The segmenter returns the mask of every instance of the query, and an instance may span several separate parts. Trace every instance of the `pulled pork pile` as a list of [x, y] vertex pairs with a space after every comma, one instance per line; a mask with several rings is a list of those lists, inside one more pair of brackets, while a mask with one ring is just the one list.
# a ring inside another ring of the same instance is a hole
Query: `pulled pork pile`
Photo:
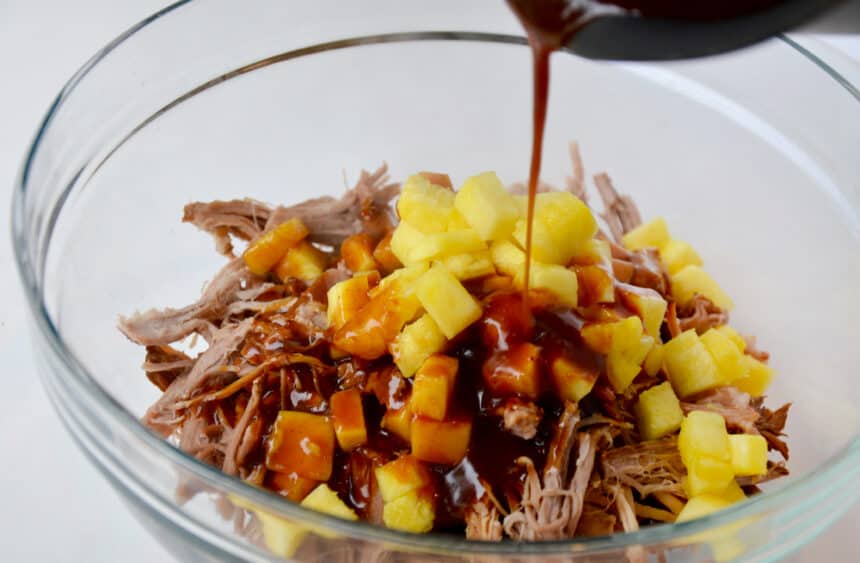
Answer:
[[[345, 256], [346, 241], [360, 241], [372, 250], [376, 270], [367, 275], [371, 287], [400, 266], [389, 247], [398, 219], [393, 205], [401, 186], [389, 182], [385, 165], [372, 173], [363, 172], [357, 184], [340, 198], [322, 197], [288, 207], [274, 207], [251, 199], [187, 204], [183, 220], [214, 236], [217, 251], [228, 259], [196, 302], [178, 309], [151, 310], [120, 318], [119, 328], [128, 339], [146, 348], [143, 371], [162, 394], [141, 419], [145, 425], [189, 454], [229, 474], [299, 502], [323, 481], [358, 518], [389, 527], [376, 470], [415, 452], [407, 434], [394, 425], [395, 416], [408, 410], [415, 379], [404, 376], [387, 351], [369, 360], [335, 347], [328, 300], [334, 285], [360, 274]], [[536, 291], [530, 298], [536, 350], [557, 350], [583, 360], [593, 385], [578, 402], [559, 395], [549, 383], [537, 393], [498, 393], [487, 382], [487, 366], [514, 348], [523, 301], [510, 276], [497, 273], [462, 282], [482, 307], [480, 320], [446, 343], [444, 353], [460, 362], [451, 409], [471, 420], [467, 451], [456, 463], [426, 461], [433, 508], [433, 530], [463, 533], [471, 540], [547, 541], [635, 530], [643, 525], [674, 521], [687, 500], [686, 471], [676, 433], [644, 441], [635, 408], [640, 394], [668, 380], [664, 368], [648, 374], [644, 368], [622, 392], [607, 379], [605, 355], [586, 350], [578, 330], [611, 312], [623, 318], [631, 314], [620, 301], [611, 305], [560, 306]], [[628, 249], [621, 239], [642, 222], [632, 198], [618, 194], [606, 173], [592, 178], [603, 203], [602, 218], [605, 228], [595, 235], [612, 250], [607, 264], [614, 286], [654, 291], [669, 304], [659, 332], [664, 343], [691, 330], [699, 335], [728, 323], [728, 312], [698, 292], [683, 304], [673, 298], [671, 278], [656, 248]], [[359, 391], [367, 437], [356, 446], [345, 448], [339, 434], [327, 479], [281, 470], [272, 453], [278, 418], [285, 411], [331, 416], [333, 394], [354, 389]], [[732, 386], [719, 386], [681, 398], [683, 414], [701, 411], [721, 414], [729, 432], [763, 436], [780, 461], [769, 460], [767, 474], [736, 478], [748, 495], [765, 481], [787, 474], [788, 449], [782, 438], [789, 404], [771, 412], [762, 401]], [[295, 217], [304, 224], [320, 270], [312, 275], [254, 275], [234, 245], [254, 243]], [[574, 174], [567, 181], [567, 190], [587, 203], [585, 172], [576, 145], [571, 146]], [[190, 338], [203, 338], [208, 346], [194, 358], [182, 351]], [[764, 362], [768, 356], [748, 342], [744, 353]], [[447, 176], [428, 173], [434, 185], [451, 188]], [[553, 359], [541, 356], [538, 369], [546, 373]]]

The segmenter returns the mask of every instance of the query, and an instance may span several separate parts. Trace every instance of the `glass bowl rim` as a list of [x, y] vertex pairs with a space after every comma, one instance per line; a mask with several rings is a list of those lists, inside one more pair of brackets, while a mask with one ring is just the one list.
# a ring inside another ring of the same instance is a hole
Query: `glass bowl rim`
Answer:
[[[562, 540], [525, 543], [472, 541], [452, 534], [413, 534], [388, 529], [362, 521], [352, 522], [309, 509], [246, 483], [192, 457], [150, 431], [91, 376], [67, 346], [49, 315], [42, 293], [42, 283], [28, 255], [28, 237], [25, 218], [25, 200], [30, 170], [45, 134], [63, 103], [94, 67], [120, 45], [148, 26], [194, 0], [179, 0], [135, 24], [94, 54], [66, 83], [51, 104], [26, 152], [14, 186], [11, 223], [15, 261], [30, 309], [41, 337], [45, 339], [65, 369], [77, 391], [106, 410], [109, 416], [146, 445], [150, 450], [222, 492], [235, 494], [253, 502], [257, 507], [358, 539], [391, 543], [402, 547], [446, 552], [500, 554], [544, 554], [579, 551], [601, 551], [687, 538], [747, 518], [762, 514], [774, 507], [788, 505], [795, 500], [835, 489], [855, 473], [860, 474], [860, 434], [822, 464], [805, 475], [774, 491], [759, 495], [717, 513], [682, 523], [654, 525], [635, 532]], [[320, 51], [313, 48], [326, 45], [329, 50], [366, 44], [429, 39], [447, 39], [526, 44], [524, 37], [478, 32], [419, 31], [349, 38], [299, 49], [304, 55]], [[860, 103], [860, 90], [815, 54], [786, 35], [779, 35], [779, 39], [821, 69]], [[52, 212], [52, 222], [56, 220], [66, 198], [59, 197]], [[224, 80], [219, 77], [178, 98], [186, 99], [201, 88]], [[231, 536], [229, 542], [248, 548]], [[173, 106], [172, 102], [154, 114], [159, 114]], [[50, 244], [50, 236], [44, 242], [46, 249]], [[148, 124], [149, 118], [134, 130]]]

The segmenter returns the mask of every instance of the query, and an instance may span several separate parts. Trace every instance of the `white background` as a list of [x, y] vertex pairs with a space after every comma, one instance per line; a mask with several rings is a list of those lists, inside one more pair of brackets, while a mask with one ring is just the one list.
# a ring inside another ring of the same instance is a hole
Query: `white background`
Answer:
[[[170, 560], [168, 554], [132, 519], [111, 489], [76, 449], [52, 411], [35, 374], [27, 331], [26, 310], [14, 267], [9, 236], [9, 209], [12, 185], [22, 157], [43, 114], [62, 85], [89, 56], [124, 29], [163, 6], [164, 0], [36, 0], [28, 1], [0, 0], [0, 295], [6, 295], [6, 304], [0, 307], [0, 357], [3, 367], [3, 405], [0, 409], [0, 561], [121, 561], [128, 563]], [[855, 560], [860, 543], [860, 506], [795, 556], [800, 561], [830, 561]], [[828, 36], [821, 39], [841, 49], [860, 64], [860, 36]], [[860, 0], [840, 16], [847, 29], [860, 30]]]

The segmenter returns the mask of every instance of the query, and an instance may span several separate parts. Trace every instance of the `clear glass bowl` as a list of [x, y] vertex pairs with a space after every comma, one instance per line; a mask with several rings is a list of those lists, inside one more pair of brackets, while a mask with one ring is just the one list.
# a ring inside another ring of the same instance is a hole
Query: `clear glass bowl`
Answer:
[[[138, 369], [143, 354], [115, 330], [116, 315], [137, 309], [190, 303], [221, 262], [209, 238], [180, 222], [182, 206], [189, 201], [248, 196], [281, 204], [343, 190], [344, 179], [387, 159], [396, 179], [419, 169], [447, 170], [456, 178], [493, 168], [508, 182], [526, 177], [530, 126], [529, 52], [503, 2], [315, 2], [209, 2], [180, 2], [140, 23], [102, 50], [73, 77], [50, 108], [23, 166], [15, 195], [13, 225], [17, 259], [30, 304], [40, 373], [54, 405], [75, 440], [156, 536], [182, 558], [263, 560], [272, 557], [255, 540], [236, 533], [212, 502], [230, 494], [308, 531], [295, 557], [308, 560], [495, 560], [494, 556], [612, 560], [639, 547], [685, 561], [737, 555], [764, 561], [795, 550], [839, 516], [860, 494], [860, 366], [855, 324], [860, 316], [860, 163], [860, 102], [852, 85], [785, 37], [734, 55], [674, 64], [602, 64], [559, 53], [554, 60], [543, 178], [558, 184], [567, 172], [566, 142], [578, 139], [590, 171], [608, 170], [621, 190], [633, 194], [646, 216], [665, 215], [677, 235], [694, 243], [719, 281], [737, 301], [732, 322], [771, 351], [779, 375], [770, 402], [795, 401], [789, 425], [792, 476], [752, 499], [716, 515], [684, 524], [652, 527], [633, 534], [544, 544], [481, 544], [446, 535], [409, 535], [313, 513], [202, 465], [147, 431], [137, 419], [158, 394]], [[204, 492], [181, 503], [177, 487]]]

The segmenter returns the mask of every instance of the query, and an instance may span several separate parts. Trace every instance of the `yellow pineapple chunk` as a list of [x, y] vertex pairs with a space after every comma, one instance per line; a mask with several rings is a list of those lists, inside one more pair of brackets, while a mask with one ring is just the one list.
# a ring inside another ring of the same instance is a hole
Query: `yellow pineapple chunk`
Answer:
[[643, 367], [646, 373], [650, 376], [654, 376], [658, 374], [662, 368], [664, 353], [664, 348], [662, 344], [656, 341], [654, 345], [651, 349], [646, 357]]
[[469, 224], [460, 212], [455, 208], [451, 213], [448, 224], [448, 230], [455, 230], [468, 229], [473, 227]]
[[424, 362], [427, 358], [443, 349], [447, 340], [432, 317], [426, 313], [415, 321], [405, 326], [393, 343], [389, 347], [389, 351], [402, 375], [407, 378], [412, 376]]
[[496, 271], [489, 249], [484, 249], [479, 251], [455, 255], [451, 255], [443, 257], [434, 262], [442, 265], [458, 279], [462, 281], [468, 280], [494, 274]]
[[383, 520], [387, 528], [414, 533], [425, 533], [432, 530], [435, 517], [435, 509], [432, 496], [428, 491], [412, 491], [390, 502], [386, 502], [383, 507]]
[[422, 306], [433, 319], [447, 338], [451, 339], [481, 317], [482, 313], [481, 306], [454, 276], [443, 267], [435, 266], [429, 269], [417, 282], [416, 293]]
[[424, 417], [417, 416], [412, 420], [411, 436], [412, 455], [421, 460], [438, 464], [455, 465], [460, 462], [467, 454], [472, 425], [471, 420], [455, 420], [439, 421]]
[[622, 245], [629, 250], [638, 250], [650, 247], [660, 249], [670, 241], [670, 237], [667, 225], [664, 218], [660, 217], [642, 224], [625, 234], [622, 239]]
[[491, 244], [490, 251], [491, 257], [497, 269], [504, 274], [513, 277], [520, 276], [521, 279], [524, 275], [525, 253], [513, 243], [509, 241], [496, 241]]
[[305, 282], [311, 282], [320, 276], [323, 272], [326, 266], [326, 257], [321, 251], [306, 241], [302, 241], [292, 248], [286, 254], [276, 267], [276, 273], [280, 279], [285, 281], [290, 277], [299, 279]]
[[418, 229], [406, 221], [401, 221], [393, 232], [390, 242], [390, 249], [394, 256], [403, 264], [407, 266], [419, 260], [413, 259], [412, 254], [415, 248], [424, 241], [426, 235]]
[[609, 241], [593, 238], [583, 243], [573, 258], [573, 263], [580, 266], [611, 266], [612, 259]]
[[670, 277], [671, 282], [672, 298], [681, 305], [688, 303], [696, 293], [703, 295], [719, 307], [729, 311], [734, 307], [731, 299], [722, 289], [699, 265], [689, 265], [682, 268]]
[[631, 285], [619, 283], [617, 289], [623, 303], [640, 317], [647, 335], [659, 340], [660, 336], [660, 330], [667, 308], [667, 301], [656, 291], [649, 288], [643, 288]]
[[699, 337], [702, 343], [703, 343], [714, 360], [721, 378], [724, 383], [731, 383], [745, 376], [747, 369], [743, 355], [732, 340], [722, 332], [712, 328]]
[[293, 218], [265, 233], [251, 243], [244, 253], [243, 258], [250, 271], [257, 275], [265, 275], [284, 257], [288, 250], [297, 244], [309, 234], [308, 229], [300, 219]]
[[705, 516], [719, 511], [746, 498], [743, 492], [735, 481], [731, 481], [727, 487], [720, 491], [713, 493], [699, 495], [690, 499], [678, 515], [676, 522], [682, 522], [691, 520]]
[[702, 494], [717, 492], [724, 489], [734, 478], [732, 463], [707, 457], [701, 457], [695, 459], [693, 464], [687, 467], [687, 474], [682, 485], [689, 499]]
[[308, 495], [304, 498], [300, 504], [305, 507], [311, 509], [347, 520], [358, 520], [357, 514], [339, 498], [336, 492], [323, 483], [318, 486]]
[[663, 437], [674, 432], [679, 429], [684, 418], [680, 403], [671, 386], [668, 382], [664, 382], [641, 393], [634, 408], [640, 434], [643, 440], [651, 440]]
[[357, 313], [369, 300], [368, 294], [369, 288], [369, 277], [364, 275], [353, 277], [340, 282], [331, 287], [327, 293], [327, 315], [329, 326], [338, 329]]
[[432, 355], [424, 362], [415, 375], [410, 403], [413, 412], [419, 416], [423, 416], [440, 421], [445, 419], [455, 384], [458, 368], [458, 362], [456, 358], [440, 355]]
[[410, 249], [409, 256], [411, 262], [438, 259], [465, 253], [478, 252], [488, 248], [476, 231], [472, 229], [452, 231], [423, 235], [421, 240]]
[[623, 392], [641, 371], [643, 363], [654, 343], [654, 338], [643, 334], [636, 343], [628, 347], [618, 347], [613, 343], [606, 360], [607, 377], [617, 393]]
[[597, 380], [600, 371], [599, 367], [591, 357], [584, 354], [578, 357], [572, 357], [568, 355], [560, 355], [552, 359], [549, 364], [550, 371], [558, 396], [564, 400], [577, 402], [590, 393]]
[[[591, 212], [585, 204], [570, 192], [544, 192], [536, 195], [532, 243], [532, 255], [538, 261], [548, 264], [567, 265], [571, 259], [597, 232], [597, 224]], [[520, 246], [525, 249], [526, 239], [526, 219], [519, 219], [516, 224], [513, 235]]]
[[637, 317], [628, 317], [619, 321], [607, 323], [590, 323], [584, 326], [580, 332], [582, 338], [589, 347], [599, 354], [609, 354], [609, 350], [627, 350], [638, 346], [642, 335], [642, 321]]
[[703, 262], [701, 258], [692, 246], [685, 242], [677, 239], [672, 239], [665, 244], [660, 250], [660, 255], [667, 271], [670, 275], [674, 274], [684, 267], [689, 265], [702, 266]]
[[741, 353], [744, 353], [746, 349], [746, 341], [738, 332], [728, 325], [722, 325], [716, 329], [727, 337], [734, 343]]
[[395, 435], [408, 443], [411, 439], [411, 426], [413, 414], [409, 403], [397, 409], [388, 409], [384, 414], [381, 421], [381, 427], [390, 433]]
[[377, 285], [369, 290], [368, 295], [371, 299], [375, 298], [393, 284], [400, 285], [402, 294], [413, 293], [413, 287], [416, 281], [428, 270], [430, 266], [428, 262], [418, 262], [413, 264], [400, 268], [394, 270], [387, 276], [381, 279]]
[[376, 261], [373, 255], [373, 242], [370, 236], [365, 233], [359, 233], [348, 237], [341, 243], [340, 250], [341, 257], [346, 265], [351, 271], [356, 273], [377, 270], [379, 266]]
[[407, 222], [418, 230], [424, 233], [434, 233], [443, 232], [447, 229], [454, 204], [454, 193], [449, 189], [432, 184], [428, 178], [419, 174], [408, 177], [402, 188], [397, 204], [397, 209], [401, 222]]
[[668, 378], [679, 397], [683, 399], [700, 392], [711, 389], [724, 384], [713, 357], [698, 337], [694, 329], [690, 329], [666, 343], [664, 347], [664, 365]]
[[357, 388], [351, 388], [334, 393], [330, 399], [330, 404], [335, 433], [338, 443], [343, 450], [349, 451], [367, 442], [367, 434], [364, 416], [361, 394]]
[[429, 472], [422, 462], [412, 455], [404, 455], [374, 470], [382, 500], [387, 503], [416, 490], [424, 488], [431, 484], [432, 480]]
[[[536, 290], [545, 290], [557, 299], [560, 305], [573, 308], [577, 307], [578, 299], [578, 279], [575, 272], [563, 266], [555, 264], [545, 264], [533, 260], [530, 270], [530, 279], [529, 288]], [[523, 288], [524, 269], [514, 279], [515, 285]]]
[[732, 467], [735, 475], [740, 476], [746, 476], [765, 475], [767, 472], [767, 459], [768, 445], [766, 439], [761, 435], [738, 434], [729, 436], [729, 440], [732, 460]]
[[763, 395], [775, 377], [776, 373], [775, 370], [766, 364], [750, 356], [744, 356], [744, 360], [747, 370], [745, 376], [734, 381], [732, 385], [754, 397], [759, 397]]
[[454, 206], [470, 226], [477, 231], [483, 240], [505, 240], [510, 236], [520, 215], [519, 209], [512, 197], [504, 187], [494, 172], [486, 172], [467, 179], [457, 193], [454, 202]]
[[731, 452], [728, 435], [724, 418], [719, 414], [713, 412], [697, 410], [689, 413], [683, 420], [678, 440], [678, 446], [683, 462], [688, 466], [694, 463], [697, 458], [706, 457], [727, 462], [731, 462]]
[[267, 549], [274, 555], [287, 559], [293, 556], [308, 533], [307, 529], [292, 523], [281, 517], [260, 509], [251, 509], [256, 515], [260, 523], [263, 539]]

